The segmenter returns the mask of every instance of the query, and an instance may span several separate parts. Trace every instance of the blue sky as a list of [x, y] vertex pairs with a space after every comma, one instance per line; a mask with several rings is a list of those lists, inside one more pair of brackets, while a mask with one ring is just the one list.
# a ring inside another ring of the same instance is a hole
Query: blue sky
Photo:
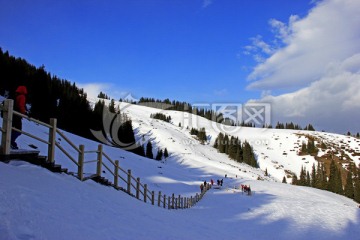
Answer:
[[44, 64], [47, 70], [60, 77], [83, 84], [92, 83], [101, 83], [110, 86], [107, 92], [115, 98], [119, 98], [117, 92], [130, 92], [137, 97], [142, 96], [177, 99], [191, 102], [202, 101], [245, 101], [251, 97], [259, 97], [259, 91], [245, 91], [247, 84], [246, 78], [255, 63], [251, 57], [243, 54], [244, 47], [252, 43], [250, 39], [259, 34], [265, 37], [271, 33], [268, 20], [274, 18], [284, 21], [292, 14], [305, 15], [312, 5], [307, 1], [291, 1], [286, 0], [266, 1], [243, 0], [223, 1], [182, 0], [106, 1], [1, 1], [0, 20], [0, 44], [2, 48], [17, 56], [22, 57], [37, 66]]
[[[301, 124], [312, 123], [319, 128], [335, 131], [358, 130], [360, 96], [357, 90], [360, 84], [359, 72], [360, 66], [360, 5], [358, 0], [186, 0], [147, 0], [121, 1], [80, 0], [74, 1], [24, 0], [0, 1], [0, 47], [13, 55], [24, 58], [36, 66], [45, 65], [46, 70], [59, 77], [75, 82], [86, 89], [89, 93], [96, 94], [101, 90], [116, 99], [129, 92], [136, 98], [142, 97], [167, 98], [196, 103], [204, 103], [262, 101], [271, 104], [275, 121], [294, 121]], [[346, 127], [340, 127], [345, 122]]]

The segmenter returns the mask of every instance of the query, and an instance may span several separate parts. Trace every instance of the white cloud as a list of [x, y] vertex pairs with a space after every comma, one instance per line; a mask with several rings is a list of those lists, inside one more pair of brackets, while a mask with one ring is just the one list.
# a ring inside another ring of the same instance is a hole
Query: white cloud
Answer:
[[270, 19], [269, 23], [272, 28], [272, 31], [275, 35], [275, 44], [277, 43], [276, 39], [278, 39], [283, 43], [289, 43], [290, 37], [292, 33], [293, 25], [295, 22], [299, 20], [299, 17], [296, 15], [291, 15], [289, 19], [288, 25], [278, 20], [274, 19]]
[[106, 94], [111, 98], [113, 98], [116, 100], [118, 100], [128, 95], [130, 93], [121, 90], [117, 88], [114, 84], [110, 83], [86, 83], [82, 84], [77, 84], [79, 87], [84, 89], [84, 90], [87, 94], [88, 98], [93, 99], [97, 98], [98, 94], [102, 92]]
[[308, 86], [297, 91], [277, 96], [267, 95], [263, 96], [261, 100], [252, 100], [249, 102], [263, 102], [270, 103], [272, 107], [272, 115], [274, 121], [284, 121], [282, 122], [294, 121], [304, 126], [309, 123], [311, 123], [323, 129], [343, 133], [349, 130], [353, 132], [360, 131], [359, 123], [360, 115], [360, 60], [358, 63], [358, 67], [356, 71], [351, 71], [353, 62], [360, 59], [360, 54], [357, 54], [344, 61], [337, 69], [333, 69], [322, 78], [312, 83]]
[[275, 48], [273, 53], [256, 66], [248, 77], [252, 81], [249, 85], [248, 89], [258, 89], [264, 91], [292, 88], [297, 90], [293, 92], [276, 96], [266, 94], [262, 96], [261, 100], [251, 100], [255, 102], [267, 102], [272, 104], [273, 121], [293, 121], [303, 125], [311, 123], [321, 129], [344, 133], [348, 130], [354, 132], [360, 131], [359, 123], [360, 115], [360, 42], [360, 0], [325, 0], [317, 3], [305, 18], [301, 19], [295, 16], [291, 16], [287, 25], [275, 20], [269, 20], [275, 32], [275, 39], [279, 39], [283, 43], [283, 47]]
[[270, 24], [275, 32], [275, 38], [280, 40], [286, 45], [280, 48], [270, 47], [270, 49], [277, 49], [265, 61], [257, 65], [248, 77], [249, 80], [254, 81], [247, 87], [251, 89], [271, 89], [293, 87], [303, 87], [307, 85], [325, 74], [329, 65], [343, 61], [351, 55], [360, 51], [360, 32], [358, 29], [360, 25], [360, 1], [356, 0], [325, 0], [314, 7], [305, 18], [300, 19], [296, 16], [290, 16], [288, 25], [274, 19], [270, 20]]
[[264, 54], [265, 55], [267, 56], [271, 54], [276, 50], [271, 45], [267, 43], [263, 40], [261, 35], [257, 35], [256, 37], [250, 38], [251, 42], [251, 45], [248, 45], [244, 47], [243, 55], [252, 55], [253, 59], [258, 63], [260, 63], [264, 62], [266, 58], [265, 58]]

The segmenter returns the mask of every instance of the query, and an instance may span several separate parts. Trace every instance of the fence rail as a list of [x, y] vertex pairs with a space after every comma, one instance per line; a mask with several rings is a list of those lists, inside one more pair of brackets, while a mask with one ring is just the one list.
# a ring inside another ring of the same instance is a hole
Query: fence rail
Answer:
[[[50, 163], [55, 163], [55, 150], [58, 149], [77, 167], [77, 176], [82, 182], [90, 177], [84, 178], [84, 164], [92, 163], [96, 163], [96, 173], [90, 173], [91, 178], [92, 176], [101, 177], [103, 167], [108, 171], [113, 178], [112, 181], [112, 186], [117, 189], [121, 189], [133, 196], [137, 199], [155, 206], [167, 209], [181, 209], [190, 208], [203, 198], [206, 191], [210, 189], [210, 185], [206, 186], [202, 192], [194, 196], [186, 197], [179, 195], [176, 198], [174, 192], [170, 197], [160, 191], [157, 193], [148, 189], [148, 185], [141, 183], [141, 179], [133, 177], [130, 169], [125, 170], [119, 166], [119, 160], [113, 160], [103, 151], [103, 147], [100, 143], [97, 150], [86, 150], [84, 145], [77, 146], [57, 128], [57, 119], [50, 119], [50, 124], [45, 123], [17, 112], [13, 110], [13, 100], [8, 99], [4, 101], [4, 106], [0, 105], [0, 109], [3, 113], [3, 123], [1, 129], [2, 133], [1, 146], [1, 155], [10, 155], [10, 140], [12, 131], [17, 131], [29, 137], [37, 140], [47, 145], [48, 149], [47, 161]], [[22, 117], [30, 121], [48, 128], [49, 132], [49, 138], [45, 140], [25, 131], [12, 127], [13, 114]], [[78, 156], [74, 156], [56, 141], [57, 136], [64, 140], [75, 152]], [[85, 154], [97, 154], [97, 159], [85, 160]], [[111, 180], [105, 179], [110, 182]]]

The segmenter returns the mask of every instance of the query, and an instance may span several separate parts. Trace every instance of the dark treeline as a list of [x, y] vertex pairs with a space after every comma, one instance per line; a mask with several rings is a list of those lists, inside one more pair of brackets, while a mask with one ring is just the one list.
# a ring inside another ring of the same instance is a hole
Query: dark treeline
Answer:
[[358, 131], [357, 133], [353, 135], [349, 130], [346, 134], [348, 136], [352, 136], [358, 138], [360, 138], [360, 134]]
[[207, 137], [206, 133], [205, 128], [201, 128], [200, 130], [193, 128], [190, 130], [190, 134], [193, 135], [197, 136], [197, 137], [202, 144], [203, 144], [207, 141]]
[[100, 100], [94, 105], [92, 124], [92, 129], [96, 131], [100, 131], [102, 136], [106, 137], [105, 138], [104, 142], [108, 142], [109, 144], [120, 148], [124, 148], [129, 150], [141, 156], [145, 156], [145, 152], [143, 146], [136, 143], [135, 136], [133, 129], [132, 122], [130, 118], [126, 114], [122, 113], [118, 107], [116, 109], [114, 100], [113, 99], [107, 107], [104, 100]]
[[[162, 100], [153, 98], [149, 98], [141, 97], [137, 104], [160, 109], [167, 110], [173, 110], [186, 112], [194, 114], [205, 118], [209, 120], [231, 126], [253, 127], [257, 127], [255, 123], [251, 122], [246, 123], [244, 122], [235, 122], [231, 119], [222, 117], [224, 116], [220, 113], [216, 113], [215, 110], [196, 107], [194, 107], [190, 104], [186, 102], [182, 102], [168, 99]], [[312, 124], [309, 124], [303, 128], [299, 125], [291, 122], [289, 123], [283, 123], [277, 122], [275, 129], [286, 129], [303, 130], [316, 131]], [[273, 128], [272, 125], [263, 125], [262, 128]], [[135, 102], [132, 103], [136, 104]]]
[[[315, 145], [315, 141], [314, 140], [309, 138], [308, 142], [307, 143], [303, 142], [302, 144], [301, 151], [300, 155], [304, 155], [308, 154], [313, 156], [317, 156], [317, 154], [319, 150]], [[321, 144], [321, 148], [325, 149], [326, 147], [325, 143], [322, 142]]]
[[[300, 125], [292, 123], [293, 122], [287, 123], [283, 123], [277, 122], [275, 129], [287, 129], [302, 130], [315, 131], [315, 128], [311, 125], [313, 124], [309, 124], [303, 128]], [[272, 126], [264, 126], [264, 128], [272, 128]]]
[[[165, 158], [165, 159], [169, 157], [169, 154], [167, 148], [166, 148], [163, 150], [159, 148], [155, 157], [155, 160], [159, 161]], [[151, 141], [149, 140], [147, 143], [145, 153], [145, 157], [149, 158], [150, 159], [154, 159], [153, 148]]]
[[215, 141], [214, 148], [218, 149], [219, 152], [227, 154], [230, 158], [238, 162], [242, 162], [254, 167], [258, 168], [258, 163], [257, 163], [255, 155], [252, 148], [250, 144], [246, 141], [242, 143], [241, 142], [236, 136], [236, 138], [232, 136], [230, 138], [227, 134], [219, 133], [219, 134]]
[[110, 97], [106, 94], [101, 91], [98, 95], [98, 98], [110, 100]]
[[353, 163], [350, 164], [347, 172], [345, 184], [343, 184], [341, 173], [341, 168], [332, 160], [330, 164], [329, 172], [328, 176], [324, 163], [318, 163], [317, 167], [313, 164], [311, 172], [307, 171], [305, 167], [302, 167], [299, 178], [294, 173], [292, 184], [296, 185], [307, 186], [320, 189], [330, 191], [339, 194], [344, 195], [349, 198], [353, 199], [357, 202], [360, 202], [360, 169], [353, 165]]
[[216, 115], [216, 114], [217, 113], [212, 110], [201, 108], [194, 107], [190, 104], [186, 102], [175, 101], [175, 100], [172, 101], [168, 99], [162, 100], [151, 98], [147, 98], [141, 97], [138, 103], [140, 105], [167, 110], [172, 110], [186, 112], [194, 114], [205, 118], [209, 120], [217, 122], [221, 122], [223, 121], [222, 114], [220, 114]]
[[27, 102], [31, 104], [31, 116], [44, 122], [48, 123], [50, 118], [57, 118], [59, 127], [63, 129], [91, 139], [90, 128], [90, 124], [89, 120], [94, 115], [90, 107], [86, 95], [83, 90], [78, 88], [76, 85], [52, 75], [46, 71], [44, 66], [37, 68], [23, 59], [10, 56], [8, 52], [3, 52], [0, 48], [0, 94], [4, 94], [5, 91], [9, 91], [10, 95], [9, 97], [13, 99], [15, 90], [20, 85], [25, 85], [28, 90]]
[[[97, 140], [90, 131], [90, 129], [97, 131], [102, 130], [104, 139], [110, 142], [122, 142], [128, 145], [135, 142], [134, 133], [132, 127], [131, 120], [118, 113], [113, 116], [122, 120], [117, 131], [118, 136], [113, 136], [109, 133], [115, 133], [110, 129], [104, 129], [103, 119], [104, 119], [103, 113], [104, 107], [110, 108], [110, 112], [115, 113], [114, 105], [106, 106], [104, 102], [98, 102], [95, 106], [94, 110], [90, 107], [86, 94], [82, 89], [78, 88], [75, 84], [52, 75], [46, 71], [44, 65], [38, 68], [30, 64], [26, 60], [12, 56], [6, 51], [4, 53], [0, 47], [0, 94], [4, 94], [8, 90], [10, 98], [14, 98], [15, 89], [20, 85], [25, 85], [28, 90], [27, 103], [31, 104], [31, 109], [30, 116], [44, 122], [49, 123], [49, 118], [57, 118], [57, 123], [59, 128], [89, 139]], [[120, 140], [114, 141], [108, 137]], [[135, 148], [135, 153], [140, 148]], [[105, 126], [109, 128], [113, 126]]]
[[154, 113], [156, 114], [151, 114], [150, 117], [154, 119], [157, 119], [170, 123], [171, 119], [171, 116], [166, 116], [165, 114], [159, 113]]

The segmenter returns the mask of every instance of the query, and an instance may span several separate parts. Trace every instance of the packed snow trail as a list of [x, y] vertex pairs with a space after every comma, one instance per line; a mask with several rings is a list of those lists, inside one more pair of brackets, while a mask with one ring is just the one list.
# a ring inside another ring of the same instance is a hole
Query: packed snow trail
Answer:
[[[127, 110], [139, 135], [149, 132], [156, 142], [155, 147], [167, 147], [171, 155], [166, 161], [160, 162], [144, 158], [116, 148], [104, 146], [104, 151], [113, 159], [119, 160], [122, 169], [131, 169], [134, 176], [138, 177], [154, 191], [161, 191], [167, 195], [174, 193], [189, 196], [199, 192], [200, 182], [220, 179], [224, 179], [224, 187], [220, 190], [211, 189], [194, 208], [183, 210], [165, 210], [136, 200], [126, 194], [90, 181], [82, 182], [71, 176], [63, 174], [55, 174], [39, 167], [22, 162], [0, 163], [0, 239], [174, 239], [359, 239], [360, 210], [355, 202], [342, 196], [320, 190], [277, 183], [273, 179], [264, 177], [263, 171], [230, 160], [225, 154], [218, 153], [212, 146], [213, 141], [217, 134], [214, 130], [208, 132], [212, 139], [208, 145], [197, 144], [187, 129], [176, 126], [183, 113], [168, 111], [175, 123], [171, 124], [149, 119], [150, 113], [155, 113], [161, 110], [132, 105]], [[268, 129], [242, 128], [238, 134], [243, 139], [253, 138], [269, 140], [265, 145], [255, 146], [260, 166], [267, 166], [270, 173], [278, 179], [284, 175], [283, 169], [270, 169], [271, 164], [282, 165], [286, 168], [295, 170], [301, 167], [304, 162], [301, 157], [289, 151], [304, 138], [295, 134], [299, 131]], [[48, 129], [25, 120], [22, 127], [32, 134], [44, 139], [48, 139]], [[35, 144], [43, 156], [47, 154], [47, 146], [23, 135], [18, 138], [21, 148], [28, 148], [29, 144]], [[68, 138], [76, 145], [84, 144], [87, 150], [96, 150], [98, 143], [65, 132]], [[76, 172], [76, 167], [60, 151], [56, 151], [56, 163]], [[242, 184], [249, 184], [255, 193], [251, 198], [232, 188]], [[356, 145], [353, 140], [344, 136], [325, 133], [315, 133], [326, 136], [329, 141], [335, 137], [340, 141], [351, 141]], [[85, 173], [94, 173], [97, 164], [88, 164], [85, 169]], [[68, 151], [74, 151], [57, 137], [57, 142]], [[201, 118], [198, 123], [208, 126], [212, 125], [208, 120]], [[262, 177], [267, 181], [254, 181], [258, 176]], [[104, 176], [111, 180], [110, 175], [105, 171]], [[305, 157], [310, 164], [313, 157]], [[283, 155], [283, 151], [287, 151], [288, 155]], [[93, 159], [97, 156], [88, 156]], [[226, 173], [230, 178], [224, 177]]]
[[[185, 210], [167, 210], [146, 204], [112, 188], [102, 186], [91, 181], [82, 182], [71, 176], [64, 174], [56, 174], [39, 167], [23, 162], [14, 161], [9, 164], [0, 163], [0, 240], [25, 239], [147, 239], [308, 239], [359, 239], [360, 212], [355, 203], [347, 198], [328, 192], [309, 188], [271, 182], [251, 181], [224, 178], [224, 186], [221, 190], [211, 189], [195, 207]], [[233, 188], [241, 184], [250, 185], [255, 194], [248, 196]]]

